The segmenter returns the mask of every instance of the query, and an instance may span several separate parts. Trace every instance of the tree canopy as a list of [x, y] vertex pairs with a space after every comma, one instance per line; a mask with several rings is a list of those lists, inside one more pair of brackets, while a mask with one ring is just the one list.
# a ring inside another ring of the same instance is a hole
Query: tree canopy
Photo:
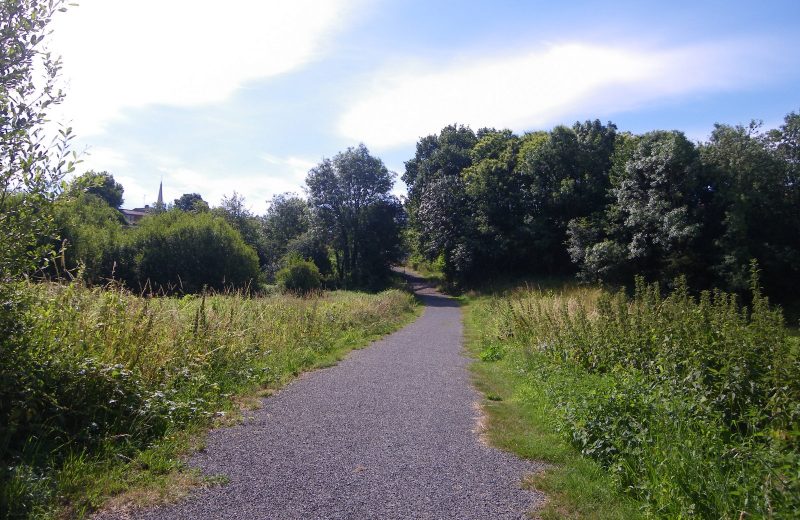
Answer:
[[347, 286], [361, 286], [374, 287], [382, 284], [388, 274], [389, 264], [400, 256], [400, 227], [402, 223], [402, 207], [396, 197], [391, 194], [394, 176], [385, 166], [381, 160], [371, 155], [365, 146], [361, 144], [338, 154], [332, 159], [325, 159], [318, 165], [310, 170], [306, 179], [309, 197], [309, 203], [314, 219], [328, 232], [335, 259], [336, 276], [339, 282]]

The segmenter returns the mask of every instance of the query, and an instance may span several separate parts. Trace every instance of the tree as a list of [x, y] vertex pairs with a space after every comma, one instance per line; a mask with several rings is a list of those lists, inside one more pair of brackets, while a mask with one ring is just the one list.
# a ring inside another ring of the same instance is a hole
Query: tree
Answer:
[[[706, 222], [714, 228], [710, 234], [716, 249], [713, 268], [719, 282], [734, 290], [742, 292], [749, 288], [750, 261], [755, 259], [763, 270], [761, 283], [773, 294], [785, 296], [794, 295], [800, 287], [796, 281], [800, 276], [800, 241], [797, 236], [800, 223], [797, 194], [798, 188], [791, 168], [796, 167], [791, 160], [791, 130], [786, 132], [787, 126], [765, 135], [760, 131], [760, 123], [754, 121], [747, 127], [716, 124], [709, 141], [700, 148], [702, 161], [710, 176], [714, 196], [710, 210], [713, 214]], [[790, 125], [791, 115], [786, 120]]]
[[[430, 135], [419, 140], [414, 157], [405, 163], [405, 172], [402, 179], [408, 187], [406, 209], [410, 226], [415, 232], [411, 233], [413, 254], [422, 256], [429, 261], [443, 261], [445, 272], [460, 279], [469, 276], [474, 263], [474, 242], [469, 238], [475, 235], [473, 219], [466, 217], [469, 205], [459, 206], [457, 214], [450, 214], [443, 208], [452, 207], [451, 202], [458, 199], [467, 205], [469, 198], [465, 193], [466, 186], [461, 178], [463, 171], [472, 165], [472, 150], [479, 138], [469, 127], [458, 125], [448, 125], [437, 135]], [[442, 191], [450, 188], [458, 190], [450, 194]], [[459, 221], [460, 225], [455, 225], [451, 220]], [[454, 234], [445, 237], [446, 232]]]
[[186, 193], [179, 198], [174, 200], [174, 208], [187, 212], [202, 212], [210, 210], [207, 202], [202, 199], [201, 195], [194, 193]]
[[534, 135], [521, 146], [517, 171], [525, 192], [526, 220], [529, 238], [528, 242], [533, 249], [529, 254], [539, 265], [533, 269], [550, 274], [570, 272], [574, 270], [565, 246], [569, 221], [588, 216], [604, 208], [616, 132], [616, 127], [611, 122], [604, 126], [596, 120], [573, 124], [572, 128], [557, 126], [545, 136]]
[[[389, 264], [396, 259], [400, 242], [398, 214], [399, 203], [391, 193], [394, 175], [388, 170], [380, 159], [372, 156], [364, 144], [336, 154], [333, 159], [325, 159], [308, 173], [306, 180], [309, 196], [309, 203], [315, 218], [330, 234], [330, 239], [336, 262], [336, 272], [339, 282], [347, 286], [375, 286], [387, 277]], [[382, 231], [379, 238], [374, 232], [378, 228]]]
[[697, 148], [680, 132], [654, 131], [639, 137], [624, 136], [613, 160], [610, 194], [613, 198], [601, 218], [576, 218], [569, 225], [569, 251], [574, 261], [580, 263], [584, 277], [611, 282], [629, 282], [634, 274], [640, 274], [653, 279], [670, 280], [683, 273], [693, 275], [704, 270], [698, 254], [698, 242], [702, 234], [704, 203], [707, 198], [708, 183], [703, 179]]
[[75, 196], [62, 197], [56, 202], [55, 213], [55, 220], [59, 244], [63, 255], [58, 259], [54, 268], [57, 274], [64, 275], [64, 270], [76, 270], [82, 266], [84, 279], [90, 283], [97, 283], [114, 276], [115, 264], [120, 247], [123, 241], [124, 219], [118, 211], [108, 205], [106, 200], [89, 193], [79, 193]]
[[112, 208], [116, 209], [122, 206], [124, 190], [123, 186], [117, 182], [112, 175], [105, 171], [98, 173], [90, 170], [72, 180], [70, 183], [69, 190], [71, 194], [76, 195], [80, 193], [87, 193], [98, 197], [103, 200]]
[[427, 183], [420, 197], [420, 201], [416, 213], [416, 222], [422, 254], [430, 261], [437, 261], [441, 264], [447, 281], [459, 283], [469, 278], [473, 274], [475, 243], [475, 226], [469, 200], [462, 179], [457, 176], [442, 176]]
[[219, 207], [214, 208], [213, 213], [224, 218], [233, 228], [237, 230], [246, 243], [256, 251], [259, 259], [259, 265], [263, 267], [266, 266], [269, 260], [269, 251], [265, 239], [263, 227], [261, 220], [257, 217], [245, 206], [245, 197], [234, 191], [231, 196], [224, 196]]
[[48, 112], [63, 100], [64, 93], [56, 87], [61, 63], [42, 49], [52, 18], [66, 3], [61, 0], [7, 0], [0, 3], [0, 422], [0, 517], [25, 517], [32, 513], [30, 487], [13, 485], [9, 476], [19, 464], [21, 452], [31, 446], [31, 432], [41, 433], [44, 429], [29, 428], [39, 419], [33, 409], [60, 406], [47, 382], [55, 380], [33, 348], [26, 324], [26, 301], [19, 288], [19, 280], [46, 264], [52, 252], [52, 241], [45, 238], [53, 236], [53, 206], [63, 177], [74, 169], [75, 155], [69, 155], [70, 129], [61, 129], [52, 139], [53, 124], [48, 122]]
[[[6, 1], [0, 4], [0, 230], [0, 272], [4, 283], [40, 266], [49, 250], [39, 238], [52, 233], [52, 205], [62, 178], [74, 168], [74, 154], [70, 160], [68, 145], [72, 137], [71, 129], [61, 129], [56, 137], [51, 140], [45, 129], [48, 111], [63, 100], [64, 94], [56, 85], [62, 63], [41, 49], [52, 18], [66, 3], [60, 0], [46, 1], [29, 0], [24, 2]], [[41, 71], [42, 77], [37, 77], [37, 71]]]
[[254, 250], [246, 244], [238, 232], [223, 218], [209, 213], [191, 214], [173, 210], [147, 217], [133, 229], [125, 257], [133, 264], [128, 266], [126, 276], [129, 285], [133, 287], [149, 287], [156, 291], [187, 293], [201, 292], [205, 287], [218, 290], [246, 287], [259, 278], [258, 259]]

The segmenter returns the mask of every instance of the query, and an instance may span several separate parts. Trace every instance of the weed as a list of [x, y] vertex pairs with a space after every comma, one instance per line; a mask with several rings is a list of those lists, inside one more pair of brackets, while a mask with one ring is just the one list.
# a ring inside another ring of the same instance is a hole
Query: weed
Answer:
[[479, 301], [479, 349], [502, 342], [505, 355], [499, 366], [519, 375], [540, 408], [549, 409], [552, 429], [611, 474], [617, 487], [643, 503], [647, 514], [660, 517], [738, 518], [742, 516], [791, 519], [800, 507], [800, 360], [794, 341], [788, 336], [781, 314], [761, 295], [754, 272], [752, 306], [743, 308], [735, 297], [716, 290], [693, 297], [680, 279], [672, 293], [664, 297], [657, 286], [638, 282], [633, 297], [590, 289], [573, 289], [567, 293], [527, 290]]
[[278, 388], [295, 375], [319, 363], [330, 363], [344, 352], [403, 324], [416, 308], [412, 296], [396, 289], [375, 295], [345, 292], [322, 293], [304, 298], [287, 295], [253, 298], [244, 293], [208, 294], [179, 298], [152, 298], [136, 296], [119, 287], [89, 288], [77, 282], [67, 285], [30, 283], [21, 289], [25, 294], [24, 334], [18, 335], [4, 362], [3, 394], [0, 439], [0, 517], [35, 517], [59, 509], [71, 516], [82, 516], [125, 489], [147, 489], [163, 485], [185, 470], [178, 455], [191, 449], [190, 432], [199, 432], [247, 403], [246, 397], [262, 389]]

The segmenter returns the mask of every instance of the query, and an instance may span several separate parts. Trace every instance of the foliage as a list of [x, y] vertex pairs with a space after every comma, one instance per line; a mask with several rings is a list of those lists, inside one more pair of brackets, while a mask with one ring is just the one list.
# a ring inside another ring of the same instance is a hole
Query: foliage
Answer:
[[328, 234], [335, 258], [336, 275], [339, 282], [345, 286], [377, 288], [386, 283], [389, 275], [389, 264], [400, 258], [400, 231], [404, 216], [401, 204], [391, 193], [394, 174], [388, 171], [381, 160], [372, 156], [362, 144], [338, 154], [332, 159], [325, 159], [308, 173], [306, 180], [309, 196], [309, 205], [317, 222]]
[[44, 244], [41, 238], [52, 234], [52, 203], [57, 193], [62, 177], [72, 170], [73, 164], [68, 153], [68, 144], [72, 137], [70, 129], [61, 129], [52, 141], [45, 128], [48, 111], [63, 100], [64, 95], [56, 85], [61, 63], [42, 48], [52, 16], [66, 4], [62, 1], [33, 1], [3, 2], [0, 6], [0, 227], [3, 231], [0, 240], [0, 283], [4, 283], [41, 266], [49, 251], [48, 244]]
[[277, 195], [271, 200], [266, 214], [263, 219], [263, 226], [266, 244], [267, 258], [263, 266], [269, 278], [273, 278], [281, 266], [281, 261], [288, 252], [296, 252], [305, 258], [311, 258], [322, 272], [330, 272], [330, 264], [326, 250], [318, 234], [312, 229], [310, 210], [305, 200], [295, 195], [287, 193]]
[[212, 424], [212, 419], [233, 411], [232, 397], [263, 387], [278, 387], [315, 363], [328, 362], [345, 350], [365, 343], [368, 338], [387, 332], [401, 324], [415, 310], [412, 296], [396, 290], [373, 295], [337, 292], [304, 299], [287, 295], [253, 299], [241, 292], [176, 298], [140, 298], [117, 286], [88, 288], [77, 282], [67, 285], [25, 284], [21, 296], [31, 301], [26, 319], [29, 357], [12, 359], [2, 383], [12, 390], [2, 393], [0, 441], [0, 518], [36, 517], [68, 504], [74, 512], [90, 512], [108, 496], [109, 476], [117, 480], [109, 488], [119, 493], [141, 473], [179, 469], [178, 453], [170, 453], [167, 461], [154, 466], [154, 451], [166, 451], [179, 431]]
[[[734, 290], [741, 292], [748, 288], [749, 261], [755, 258], [764, 270], [764, 285], [770, 293], [786, 300], [795, 297], [800, 287], [800, 247], [796, 231], [800, 225], [800, 191], [791, 157], [792, 138], [787, 126], [766, 135], [762, 133], [758, 122], [752, 122], [748, 127], [716, 125], [709, 141], [699, 149], [709, 171], [715, 193], [712, 205], [713, 216], [707, 220], [715, 228], [712, 233], [717, 251], [713, 264], [713, 274], [717, 280]], [[786, 124], [791, 124], [792, 115], [788, 115]]]
[[74, 179], [69, 184], [69, 192], [73, 197], [77, 197], [83, 193], [94, 195], [102, 200], [111, 207], [116, 209], [122, 206], [124, 190], [123, 186], [117, 182], [112, 175], [105, 171], [101, 172], [88, 171]]
[[792, 303], [800, 287], [800, 246], [796, 231], [800, 226], [800, 183], [798, 179], [800, 116], [791, 113], [780, 128], [763, 133], [756, 122], [745, 128], [717, 124], [708, 142], [695, 145], [679, 131], [655, 131], [640, 135], [617, 131], [616, 125], [593, 120], [517, 136], [510, 131], [484, 128], [475, 133], [467, 127], [451, 125], [418, 141], [415, 156], [407, 162], [403, 179], [409, 188], [406, 206], [410, 230], [406, 234], [410, 256], [429, 263], [439, 260], [448, 285], [479, 285], [484, 279], [505, 274], [547, 276], [577, 273], [580, 280], [618, 285], [632, 284], [635, 274], [666, 284], [684, 274], [694, 288], [719, 286], [742, 295], [747, 289], [749, 260], [756, 259], [762, 267], [765, 292], [783, 303]]
[[207, 202], [203, 200], [202, 195], [195, 193], [186, 193], [174, 201], [174, 208], [187, 212], [202, 212], [210, 210]]
[[223, 198], [219, 207], [214, 208], [213, 213], [224, 218], [232, 227], [238, 231], [245, 243], [251, 247], [257, 254], [260, 266], [265, 266], [270, 258], [269, 245], [267, 244], [261, 219], [253, 214], [245, 205], [245, 200], [243, 196], [234, 191], [231, 196], [227, 196]]
[[299, 254], [291, 254], [284, 260], [285, 266], [277, 272], [276, 279], [279, 286], [286, 292], [301, 294], [307, 294], [312, 292], [321, 288], [322, 282], [322, 278], [318, 268], [312, 261], [304, 260]]
[[198, 293], [206, 288], [216, 290], [247, 287], [259, 278], [258, 259], [252, 248], [246, 244], [238, 232], [227, 223], [225, 219], [209, 213], [189, 214], [174, 210], [146, 217], [132, 232], [121, 255], [126, 266], [121, 274], [132, 288], [147, 288], [157, 291], [189, 293]]
[[92, 283], [100, 283], [105, 279], [113, 277], [115, 268], [115, 255], [119, 250], [119, 245], [124, 239], [124, 220], [119, 212], [108, 205], [107, 201], [89, 193], [79, 192], [73, 196], [62, 196], [55, 204], [55, 221], [61, 254], [50, 269], [57, 275], [65, 275], [67, 271], [75, 272], [80, 268], [85, 281]]
[[451, 282], [468, 282], [492, 273], [565, 273], [573, 270], [564, 244], [569, 220], [601, 212], [606, 201], [609, 171], [616, 133], [615, 125], [588, 121], [575, 124], [572, 128], [558, 127], [551, 132], [537, 132], [518, 137], [508, 130], [482, 129], [475, 134], [466, 127], [447, 126], [440, 134], [426, 137], [419, 142], [416, 157], [406, 163], [405, 181], [409, 184], [409, 207], [410, 223], [415, 232], [414, 252], [430, 261], [443, 257], [445, 274]]
[[751, 281], [753, 293], [751, 309], [741, 309], [735, 297], [720, 291], [704, 292], [698, 299], [689, 295], [684, 281], [678, 281], [672, 294], [662, 296], [657, 285], [646, 285], [640, 278], [633, 298], [591, 290], [565, 295], [529, 290], [493, 300], [490, 321], [494, 337], [508, 361], [523, 371], [536, 388], [543, 388], [557, 415], [562, 434], [584, 453], [608, 469], [622, 489], [648, 504], [651, 515], [673, 518], [692, 516], [708, 518], [757, 517], [792, 518], [799, 506], [800, 484], [796, 469], [800, 463], [800, 358], [788, 339], [782, 317], [761, 294], [755, 273]]

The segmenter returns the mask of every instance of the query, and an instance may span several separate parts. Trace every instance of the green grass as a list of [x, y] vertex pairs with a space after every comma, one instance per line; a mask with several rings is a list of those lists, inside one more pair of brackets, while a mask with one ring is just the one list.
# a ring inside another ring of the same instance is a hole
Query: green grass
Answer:
[[480, 360], [473, 365], [477, 383], [487, 396], [488, 437], [497, 445], [521, 455], [554, 463], [555, 467], [532, 481], [552, 498], [544, 517], [611, 518], [751, 518], [793, 518], [800, 505], [800, 366], [796, 338], [786, 328], [781, 314], [759, 295], [755, 278], [752, 307], [744, 310], [734, 298], [718, 291], [691, 297], [679, 281], [673, 294], [662, 296], [656, 287], [639, 284], [633, 298], [592, 288], [567, 286], [560, 290], [525, 289], [491, 296], [466, 298], [469, 351]]
[[395, 289], [376, 294], [337, 291], [304, 298], [283, 295], [255, 298], [242, 294], [213, 295], [178, 298], [141, 298], [116, 287], [88, 288], [76, 283], [69, 285], [44, 284], [23, 286], [27, 324], [23, 338], [11, 343], [3, 370], [3, 394], [12, 396], [2, 409], [7, 425], [0, 433], [0, 517], [47, 518], [82, 517], [102, 506], [120, 509], [141, 504], [175, 500], [195, 485], [220, 485], [220, 478], [200, 475], [184, 466], [184, 456], [201, 447], [207, 428], [246, 420], [249, 410], [258, 406], [259, 397], [280, 388], [303, 371], [334, 364], [347, 353], [411, 321], [421, 310], [411, 294]]
[[[613, 480], [599, 464], [584, 457], [567, 440], [560, 430], [556, 411], [552, 405], [551, 398], [506, 356], [499, 360], [489, 361], [476, 360], [471, 366], [476, 386], [488, 399], [481, 404], [486, 418], [486, 437], [492, 445], [511, 452], [521, 457], [551, 464], [548, 469], [531, 477], [526, 484], [547, 494], [548, 500], [542, 510], [535, 513], [544, 519], [582, 518], [589, 519], [632, 519], [642, 517], [638, 503], [620, 492]], [[486, 334], [490, 310], [490, 297], [465, 297], [465, 322], [467, 351], [477, 359], [494, 338]]]

